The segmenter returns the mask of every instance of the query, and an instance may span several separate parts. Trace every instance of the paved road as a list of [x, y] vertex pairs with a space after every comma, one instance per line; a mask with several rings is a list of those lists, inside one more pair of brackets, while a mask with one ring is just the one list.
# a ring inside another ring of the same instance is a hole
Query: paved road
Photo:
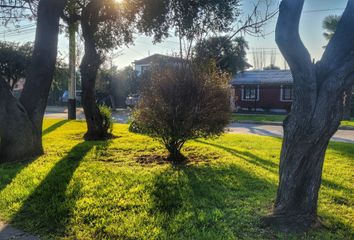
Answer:
[[3, 240], [40, 240], [39, 238], [31, 235], [19, 230], [12, 227], [10, 225], [4, 224], [0, 222], [0, 239]]
[[[231, 133], [252, 134], [256, 135], [269, 136], [282, 137], [283, 135], [283, 130], [282, 126], [267, 125], [251, 124], [233, 123], [228, 127], [228, 131]], [[332, 141], [351, 143], [354, 143], [354, 130], [338, 130], [334, 137], [333, 136]]]
[[[232, 123], [227, 130], [231, 133], [252, 134], [257, 135], [268, 136], [283, 137], [283, 130], [282, 126], [268, 125], [252, 124]], [[351, 143], [354, 143], [354, 130], [339, 130], [332, 139], [332, 141]], [[65, 109], [60, 107], [58, 108], [49, 108], [46, 113], [46, 117], [51, 118], [67, 118], [67, 113]], [[127, 123], [129, 118], [129, 112], [120, 110], [113, 114], [114, 121], [120, 123]], [[83, 113], [82, 109], [78, 109], [77, 113], [78, 119], [84, 119], [85, 117]]]
[[[45, 112], [45, 117], [49, 118], [62, 119], [67, 119], [68, 113], [67, 114], [67, 109], [63, 107], [48, 107], [46, 113]], [[122, 110], [122, 109], [113, 113], [112, 116], [115, 122], [120, 123], [127, 123], [129, 119], [129, 112], [126, 110]], [[76, 113], [78, 121], [79, 120], [84, 120], [85, 118], [85, 116], [82, 108], [78, 108]]]

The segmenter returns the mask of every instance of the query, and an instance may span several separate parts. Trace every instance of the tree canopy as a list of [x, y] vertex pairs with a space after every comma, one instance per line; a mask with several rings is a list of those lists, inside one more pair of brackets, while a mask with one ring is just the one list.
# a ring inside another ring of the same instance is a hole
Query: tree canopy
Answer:
[[323, 22], [323, 29], [327, 31], [323, 33], [324, 36], [327, 40], [331, 40], [334, 35], [335, 32], [337, 28], [337, 26], [341, 18], [341, 16], [335, 15], [330, 15], [326, 17]]
[[223, 32], [229, 30], [231, 25], [240, 14], [240, 0], [227, 0], [223, 1], [207, 0], [194, 1], [182, 0], [131, 0], [127, 1], [123, 1], [121, 4], [126, 10], [128, 16], [134, 16], [138, 31], [154, 37], [155, 41], [160, 41], [164, 38], [170, 36], [172, 31], [177, 35], [189, 38], [193, 38], [197, 32], [201, 34], [206, 31], [213, 32]]
[[214, 61], [218, 69], [234, 74], [245, 69], [248, 65], [246, 57], [246, 49], [248, 49], [248, 45], [243, 37], [238, 37], [233, 40], [226, 36], [220, 37], [212, 37], [198, 42], [194, 49], [194, 57], [196, 61], [202, 63], [206, 63]]
[[28, 67], [30, 63], [31, 59], [32, 51], [33, 48], [31, 43], [27, 43], [22, 45], [12, 42], [0, 42], [0, 74], [5, 80], [9, 85], [12, 90], [13, 90], [16, 84], [21, 78], [25, 78], [27, 73]]

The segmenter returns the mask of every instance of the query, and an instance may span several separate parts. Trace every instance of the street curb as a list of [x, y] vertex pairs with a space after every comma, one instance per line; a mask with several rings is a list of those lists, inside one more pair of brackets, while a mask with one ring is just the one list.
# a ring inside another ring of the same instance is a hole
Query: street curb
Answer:
[[41, 239], [37, 236], [32, 235], [28, 233], [13, 227], [11, 225], [0, 222], [0, 239], [7, 239], [26, 240], [39, 240]]
[[281, 122], [271, 122], [267, 121], [263, 122], [248, 120], [240, 120], [238, 121], [232, 121], [232, 123], [247, 124], [265, 125], [281, 126], [283, 126], [283, 123]]
[[[281, 122], [263, 122], [248, 120], [241, 120], [239, 121], [232, 121], [232, 123], [247, 124], [264, 125], [279, 126], [283, 126], [283, 123]], [[341, 126], [337, 129], [342, 130], [354, 130], [354, 127], [346, 126]]]

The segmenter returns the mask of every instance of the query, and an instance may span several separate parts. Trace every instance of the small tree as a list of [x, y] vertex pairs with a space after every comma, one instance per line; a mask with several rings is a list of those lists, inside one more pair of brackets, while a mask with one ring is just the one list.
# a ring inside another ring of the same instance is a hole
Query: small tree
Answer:
[[135, 113], [135, 120], [138, 127], [149, 135], [160, 140], [169, 152], [169, 160], [173, 162], [180, 162], [185, 159], [180, 151], [186, 141], [195, 138], [216, 136], [222, 133], [230, 118], [229, 98], [227, 88], [228, 75], [220, 72], [216, 71], [214, 67], [203, 71], [186, 64], [179, 65], [160, 65], [152, 70], [146, 84], [143, 88], [140, 102]]

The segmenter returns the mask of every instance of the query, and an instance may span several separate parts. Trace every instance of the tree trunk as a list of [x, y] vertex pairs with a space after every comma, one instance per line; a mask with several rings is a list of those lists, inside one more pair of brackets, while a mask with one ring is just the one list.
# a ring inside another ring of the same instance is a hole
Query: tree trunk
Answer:
[[104, 140], [110, 137], [106, 130], [102, 127], [104, 121], [96, 102], [95, 88], [97, 75], [99, 68], [102, 62], [101, 57], [96, 48], [95, 39], [95, 34], [98, 30], [98, 1], [92, 0], [83, 10], [81, 24], [84, 38], [85, 52], [80, 68], [82, 77], [82, 103], [86, 119], [87, 127], [87, 131], [85, 135], [85, 140]]
[[18, 160], [39, 155], [43, 153], [42, 140], [42, 124], [48, 96], [53, 77], [56, 61], [60, 17], [66, 3], [66, 1], [60, 0], [40, 0], [38, 7], [38, 16], [35, 43], [31, 66], [24, 89], [19, 101], [14, 98], [10, 92], [10, 89], [6, 88], [1, 80], [0, 90], [1, 94], [0, 111], [0, 138], [1, 136], [0, 151], [1, 161], [11, 161]]
[[352, 97], [353, 87], [351, 87], [345, 92], [344, 103], [343, 120], [350, 120], [351, 118], [351, 113], [352, 101]]
[[20, 160], [25, 157], [31, 157], [41, 153], [34, 146], [34, 134], [33, 130], [34, 128], [33, 124], [29, 118], [27, 113], [25, 109], [11, 93], [8, 84], [4, 80], [0, 79], [0, 126], [0, 162], [6, 162]]
[[284, 122], [284, 138], [280, 160], [279, 183], [277, 195], [272, 215], [263, 219], [265, 223], [281, 231], [304, 231], [317, 224], [317, 209], [318, 195], [321, 183], [323, 165], [326, 149], [331, 138], [338, 129], [343, 116], [344, 92], [354, 83], [354, 58], [352, 54], [354, 47], [354, 34], [350, 30], [354, 22], [354, 1], [349, 1], [334, 36], [327, 47], [321, 60], [315, 64], [311, 62], [311, 57], [300, 38], [299, 31], [299, 23], [304, 1], [283, 0], [280, 6], [279, 17], [276, 29], [276, 41], [283, 55], [289, 64], [294, 80], [294, 99], [291, 112]]
[[337, 130], [341, 120], [342, 116], [341, 98], [338, 99], [330, 98], [329, 101], [324, 101], [320, 94], [317, 102], [313, 104], [315, 107], [314, 113], [301, 114], [301, 112], [293, 111], [284, 122], [284, 137], [281, 155], [278, 190], [272, 216], [265, 218], [265, 222], [279, 230], [287, 232], [298, 232], [305, 231], [318, 223], [317, 216], [317, 210], [318, 194], [321, 183], [322, 172], [325, 154], [330, 139]]

